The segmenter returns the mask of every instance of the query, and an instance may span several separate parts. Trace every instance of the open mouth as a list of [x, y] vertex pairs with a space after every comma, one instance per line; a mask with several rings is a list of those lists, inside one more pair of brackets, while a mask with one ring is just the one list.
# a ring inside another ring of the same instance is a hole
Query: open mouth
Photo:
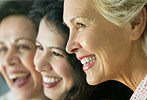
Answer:
[[52, 88], [56, 86], [62, 79], [63, 78], [51, 77], [47, 77], [43, 76], [43, 83], [44, 87], [48, 88]]
[[94, 55], [86, 57], [84, 57], [84, 58], [80, 60], [83, 65], [83, 70], [86, 71], [91, 68], [94, 64], [96, 60], [96, 56]]
[[9, 77], [12, 81], [13, 85], [14, 86], [19, 88], [25, 85], [26, 83], [27, 85], [27, 81], [28, 82], [31, 75], [30, 73], [17, 73], [9, 75]]

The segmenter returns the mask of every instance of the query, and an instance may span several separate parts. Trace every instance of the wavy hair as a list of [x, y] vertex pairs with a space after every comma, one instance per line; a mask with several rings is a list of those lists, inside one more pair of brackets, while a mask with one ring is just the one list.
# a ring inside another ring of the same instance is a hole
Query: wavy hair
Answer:
[[[63, 0], [36, 0], [34, 3], [30, 12], [30, 16], [35, 24], [37, 29], [38, 29], [40, 21], [45, 17], [45, 22], [46, 20], [47, 24], [49, 23], [53, 23], [56, 27], [56, 28], [61, 36], [63, 36], [65, 40], [65, 47], [68, 40], [69, 33], [69, 29], [63, 24]], [[88, 97], [89, 99], [91, 94], [92, 96], [92, 88], [86, 81], [86, 75], [82, 69], [82, 64], [77, 59], [75, 55], [76, 54], [68, 54], [65, 49], [65, 51], [64, 52], [66, 56], [68, 61], [72, 68], [74, 72], [75, 82], [71, 89], [70, 89], [64, 93], [63, 94], [60, 99], [63, 100], [88, 100]], [[56, 32], [55, 34], [57, 34]]]

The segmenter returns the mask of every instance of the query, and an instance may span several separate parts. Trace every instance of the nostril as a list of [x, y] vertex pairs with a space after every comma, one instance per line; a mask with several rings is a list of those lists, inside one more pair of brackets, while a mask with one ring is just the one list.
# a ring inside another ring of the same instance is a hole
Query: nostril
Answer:
[[74, 53], [78, 51], [79, 49], [80, 48], [75, 48], [71, 50], [71, 53]]

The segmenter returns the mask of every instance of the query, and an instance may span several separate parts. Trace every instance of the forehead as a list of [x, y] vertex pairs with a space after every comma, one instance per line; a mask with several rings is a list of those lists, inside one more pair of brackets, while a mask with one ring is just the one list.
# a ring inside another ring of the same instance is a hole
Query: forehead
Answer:
[[28, 18], [24, 16], [9, 16], [5, 18], [5, 20], [4, 18], [0, 24], [0, 39], [5, 38], [5, 39], [10, 38], [14, 38], [14, 39], [22, 37], [20, 38], [27, 38], [33, 40], [31, 39], [35, 39], [37, 33], [36, 32], [35, 27], [31, 20]]
[[65, 23], [67, 21], [69, 21], [73, 19], [78, 17], [79, 19], [79, 17], [83, 18], [94, 19], [97, 17], [98, 13], [95, 12], [97, 12], [93, 5], [92, 6], [92, 1], [90, 0], [65, 0], [64, 7], [64, 19]]
[[62, 47], [63, 48], [65, 44], [65, 38], [64, 40], [63, 35], [60, 34], [62, 33], [59, 33], [55, 25], [55, 24], [47, 22], [44, 17], [41, 21], [39, 28], [38, 36], [37, 37], [37, 41], [38, 41], [43, 45], [49, 46], [52, 47], [50, 46]]

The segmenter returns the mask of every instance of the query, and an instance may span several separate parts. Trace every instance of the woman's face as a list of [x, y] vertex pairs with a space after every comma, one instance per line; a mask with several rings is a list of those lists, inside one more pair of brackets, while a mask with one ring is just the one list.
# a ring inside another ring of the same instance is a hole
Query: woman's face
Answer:
[[42, 82], [41, 76], [36, 70], [35, 72], [35, 67], [33, 63], [33, 58], [35, 54], [36, 46], [35, 48], [35, 43], [36, 31], [33, 24], [29, 18], [22, 16], [8, 16], [7, 18], [3, 19], [3, 20], [0, 24], [0, 70], [2, 73], [6, 81], [10, 88], [16, 96], [17, 98], [22, 99], [29, 99], [38, 96], [42, 91], [42, 87], [41, 80]]
[[129, 64], [129, 59], [131, 52], [131, 45], [132, 43], [130, 39], [131, 26], [128, 23], [127, 25], [123, 27], [119, 27], [113, 24], [108, 21], [97, 11], [95, 9], [92, 5], [90, 1], [91, 0], [65, 0], [64, 7], [64, 21], [66, 25], [70, 28], [70, 35], [69, 40], [66, 47], [67, 52], [71, 53], [75, 53], [77, 57], [81, 62], [83, 65], [83, 69], [85, 72], [87, 76], [87, 81], [89, 84], [94, 85], [110, 79], [117, 79], [121, 74], [118, 73], [122, 73], [127, 72]]
[[43, 82], [45, 95], [49, 98], [54, 99], [59, 99], [59, 98], [62, 94], [68, 90], [73, 86], [74, 82], [73, 70], [72, 70], [70, 65], [67, 60], [66, 55], [65, 57], [64, 50], [65, 40], [57, 30], [53, 23], [48, 23], [48, 25], [44, 18], [40, 24], [39, 31], [36, 44], [37, 46], [37, 50], [35, 56], [34, 61], [36, 68], [41, 74], [43, 78]]

